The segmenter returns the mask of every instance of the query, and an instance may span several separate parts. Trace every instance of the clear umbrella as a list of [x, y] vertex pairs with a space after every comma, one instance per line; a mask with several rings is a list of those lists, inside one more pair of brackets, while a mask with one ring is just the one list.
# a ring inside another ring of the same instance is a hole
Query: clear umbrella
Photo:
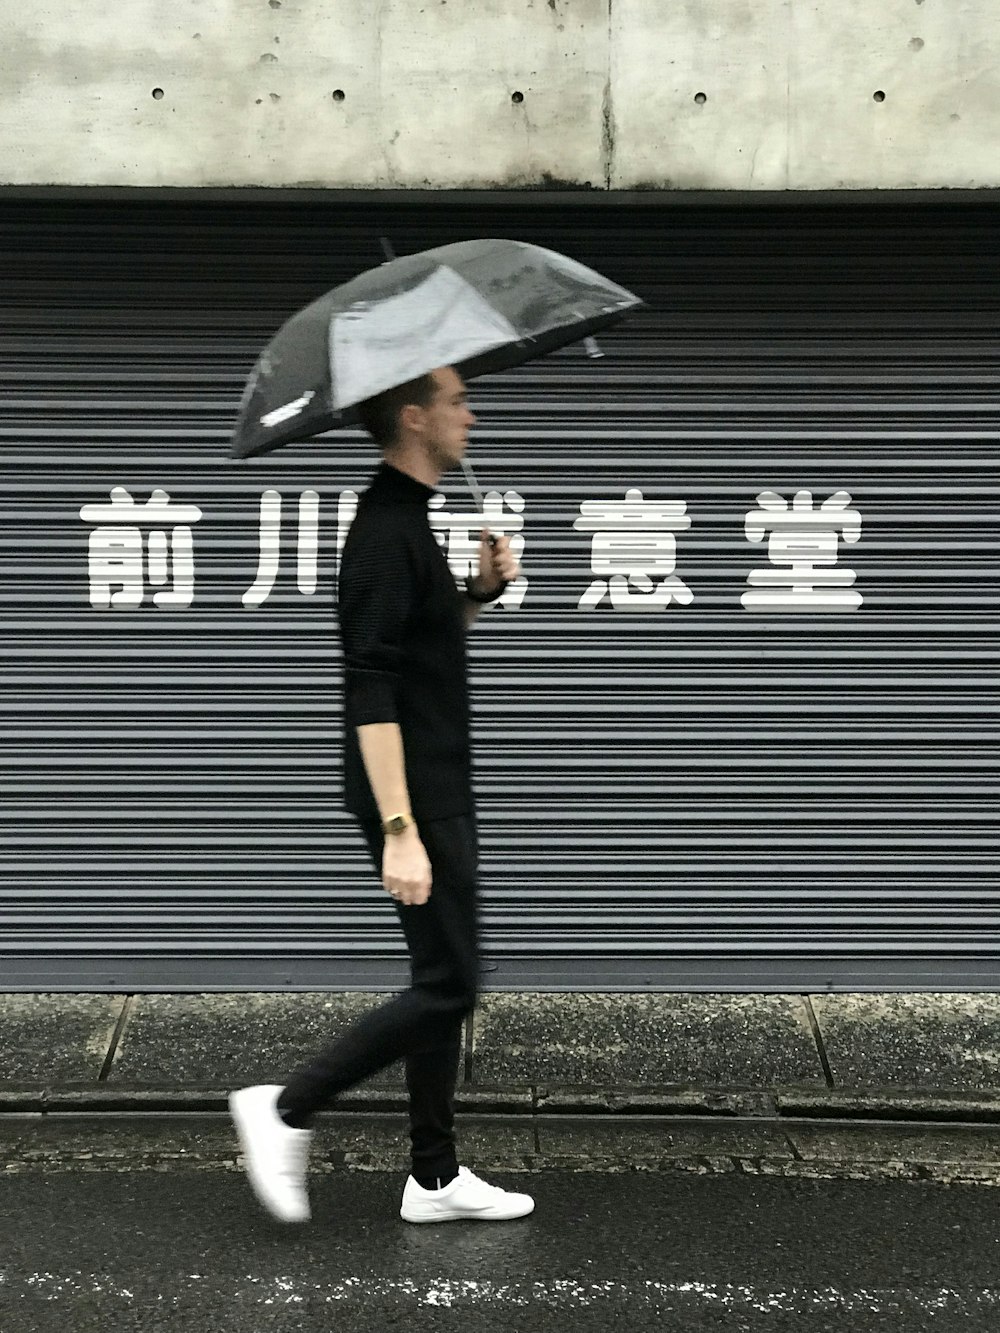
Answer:
[[232, 440], [232, 457], [247, 458], [355, 421], [358, 403], [444, 365], [453, 366], [465, 379], [499, 371], [539, 358], [562, 346], [584, 339], [590, 355], [600, 355], [592, 336], [643, 303], [637, 296], [563, 254], [526, 243], [499, 239], [462, 242], [388, 261], [327, 293], [286, 322], [258, 358], [246, 386]]

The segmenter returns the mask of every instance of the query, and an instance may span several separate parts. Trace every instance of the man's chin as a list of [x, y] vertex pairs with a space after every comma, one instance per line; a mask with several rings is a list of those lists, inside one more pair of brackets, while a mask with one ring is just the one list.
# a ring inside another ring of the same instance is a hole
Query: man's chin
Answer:
[[449, 452], [442, 450], [437, 457], [437, 462], [443, 474], [447, 473], [459, 468], [466, 453], [466, 449], [463, 445]]

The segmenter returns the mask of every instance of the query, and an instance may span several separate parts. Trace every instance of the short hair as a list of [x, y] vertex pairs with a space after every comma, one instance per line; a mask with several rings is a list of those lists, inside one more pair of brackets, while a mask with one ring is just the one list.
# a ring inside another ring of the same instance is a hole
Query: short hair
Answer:
[[356, 411], [361, 424], [380, 448], [385, 448], [397, 443], [400, 413], [406, 405], [429, 407], [439, 387], [431, 372], [405, 383], [389, 389], [357, 404]]

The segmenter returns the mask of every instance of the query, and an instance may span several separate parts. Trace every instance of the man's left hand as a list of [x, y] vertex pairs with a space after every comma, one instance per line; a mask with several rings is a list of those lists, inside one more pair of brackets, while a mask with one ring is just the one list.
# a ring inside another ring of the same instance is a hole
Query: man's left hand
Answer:
[[477, 592], [487, 595], [497, 594], [503, 585], [513, 582], [520, 574], [520, 564], [510, 549], [510, 537], [502, 536], [496, 539], [495, 545], [490, 545], [488, 529], [482, 529], [481, 536]]

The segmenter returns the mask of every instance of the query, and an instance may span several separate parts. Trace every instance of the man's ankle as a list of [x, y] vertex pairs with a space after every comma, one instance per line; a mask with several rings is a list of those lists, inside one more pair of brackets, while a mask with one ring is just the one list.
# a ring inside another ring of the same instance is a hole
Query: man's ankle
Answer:
[[307, 1114], [295, 1112], [294, 1110], [283, 1110], [279, 1105], [277, 1109], [279, 1117], [287, 1127], [295, 1129], [309, 1129], [312, 1117]]
[[442, 1189], [446, 1187], [456, 1178], [458, 1173], [456, 1168], [456, 1170], [432, 1177], [418, 1176], [413, 1176], [417, 1184], [426, 1191], [434, 1191]]

